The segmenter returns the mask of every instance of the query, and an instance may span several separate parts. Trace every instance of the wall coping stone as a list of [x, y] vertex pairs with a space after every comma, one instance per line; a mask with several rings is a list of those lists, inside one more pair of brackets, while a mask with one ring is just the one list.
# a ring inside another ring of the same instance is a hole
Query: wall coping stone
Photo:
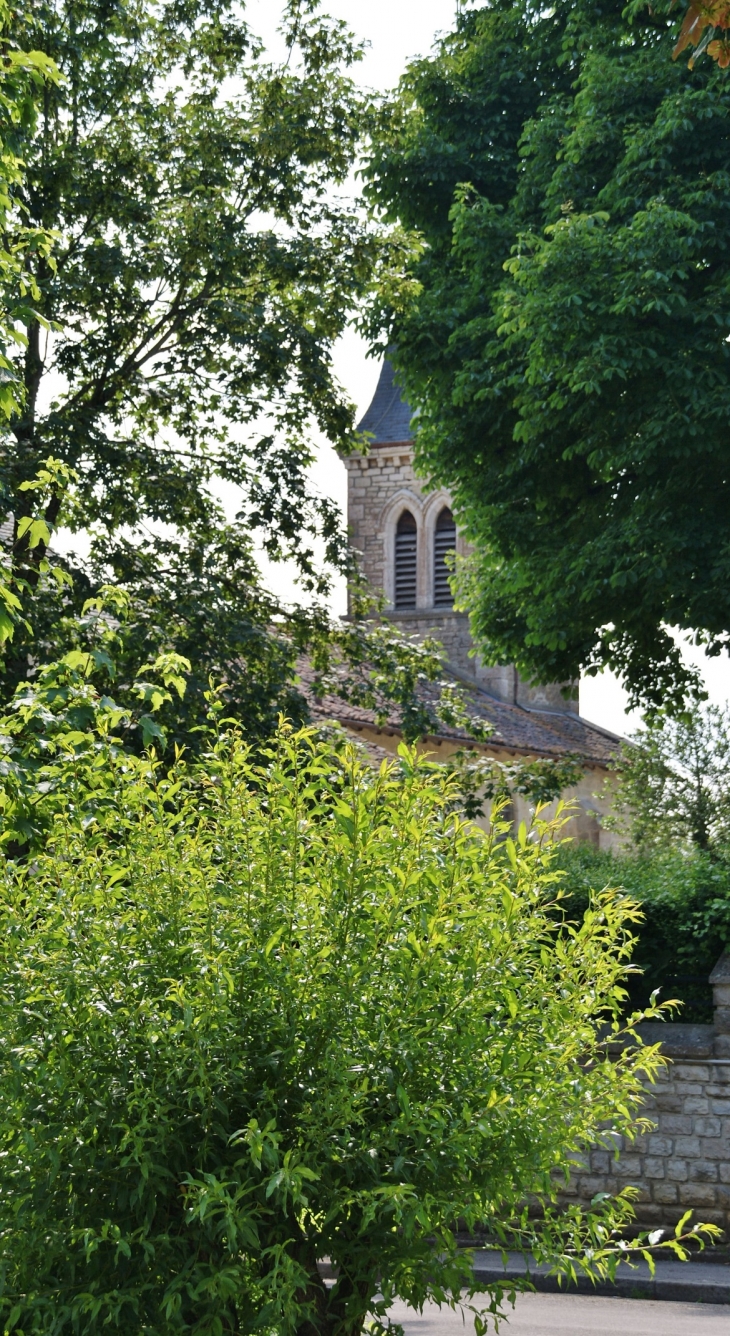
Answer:
[[715, 1028], [710, 1024], [688, 1024], [669, 1022], [643, 1022], [636, 1027], [638, 1033], [645, 1044], [661, 1043], [662, 1051], [667, 1057], [712, 1059], [714, 1050]]

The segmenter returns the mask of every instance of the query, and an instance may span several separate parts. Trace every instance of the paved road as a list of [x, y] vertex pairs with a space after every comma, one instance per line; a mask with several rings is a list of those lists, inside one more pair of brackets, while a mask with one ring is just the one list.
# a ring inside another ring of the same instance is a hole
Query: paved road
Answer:
[[[517, 1295], [515, 1310], [507, 1305], [508, 1318], [499, 1324], [499, 1336], [730, 1336], [730, 1305], [690, 1303], [539, 1293]], [[468, 1315], [430, 1305], [421, 1316], [401, 1303], [392, 1308], [392, 1316], [403, 1325], [406, 1336], [473, 1336], [473, 1324]]]

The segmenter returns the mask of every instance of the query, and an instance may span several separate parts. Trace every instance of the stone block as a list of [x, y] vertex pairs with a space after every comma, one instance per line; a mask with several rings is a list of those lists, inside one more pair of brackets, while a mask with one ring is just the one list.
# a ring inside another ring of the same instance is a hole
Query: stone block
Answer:
[[651, 1203], [636, 1203], [636, 1219], [638, 1224], [643, 1226], [660, 1224], [664, 1223], [665, 1215], [665, 1210], [662, 1206]]
[[665, 1161], [663, 1157], [647, 1157], [644, 1162], [644, 1178], [652, 1180], [658, 1180], [665, 1178]]
[[702, 1083], [707, 1082], [710, 1078], [710, 1070], [708, 1065], [702, 1064], [692, 1064], [679, 1061], [675, 1061], [673, 1069], [677, 1083], [682, 1082], [698, 1082]]
[[662, 1206], [662, 1221], [664, 1225], [677, 1225], [682, 1219], [683, 1214], [686, 1214], [687, 1206]]
[[586, 1154], [575, 1152], [571, 1155], [571, 1172], [580, 1173], [581, 1171], [590, 1169], [590, 1156], [587, 1152]]
[[717, 1205], [721, 1207], [725, 1210], [730, 1210], [730, 1184], [719, 1184], [716, 1188], [716, 1199]]
[[642, 1159], [639, 1155], [626, 1154], [622, 1153], [615, 1167], [615, 1173], [621, 1177], [634, 1176], [640, 1176], [642, 1172]]
[[676, 1136], [674, 1150], [676, 1155], [681, 1156], [699, 1157], [701, 1154], [701, 1145], [699, 1136]]
[[653, 1197], [655, 1202], [667, 1205], [676, 1203], [678, 1199], [678, 1188], [675, 1183], [661, 1182], [653, 1185]]
[[715, 1183], [718, 1179], [718, 1168], [716, 1162], [699, 1159], [691, 1161], [689, 1165], [690, 1180], [698, 1182], [710, 1182]]
[[718, 1165], [719, 1177], [721, 1182], [730, 1184], [730, 1161], [724, 1163], [720, 1162]]
[[673, 1148], [673, 1139], [658, 1135], [651, 1135], [649, 1138], [648, 1150], [650, 1155], [663, 1156], [668, 1156], [672, 1154]]
[[672, 1157], [667, 1161], [666, 1172], [667, 1179], [677, 1182], [683, 1182], [688, 1180], [689, 1175], [686, 1160], [678, 1159]]
[[693, 1130], [694, 1134], [703, 1137], [719, 1137], [722, 1133], [722, 1124], [720, 1119], [716, 1117], [697, 1117], [694, 1121]]
[[710, 1113], [710, 1101], [706, 1096], [692, 1095], [686, 1097], [684, 1101], [684, 1113], [691, 1115], [702, 1115]]
[[714, 1115], [723, 1116], [721, 1115], [730, 1116], [730, 1097], [724, 1098], [712, 1097], [710, 1101], [711, 1111]]
[[604, 1177], [588, 1176], [581, 1176], [578, 1182], [579, 1195], [582, 1200], [590, 1200], [599, 1193], [604, 1192], [609, 1190], [606, 1185], [606, 1181]]
[[656, 1109], [661, 1113], [673, 1114], [674, 1113], [682, 1115], [682, 1099], [673, 1089], [666, 1092], [658, 1092], [654, 1097], [651, 1107]]
[[712, 1159], [718, 1161], [723, 1161], [730, 1160], [730, 1145], [722, 1138], [704, 1138], [701, 1142], [701, 1157], [705, 1159]]
[[609, 1171], [609, 1163], [612, 1158], [607, 1151], [600, 1151], [596, 1150], [591, 1153], [590, 1160], [590, 1167], [593, 1173], [607, 1174]]
[[670, 1136], [679, 1135], [690, 1135], [692, 1132], [692, 1119], [687, 1116], [661, 1112], [659, 1120], [659, 1130], [661, 1134]]
[[716, 1199], [715, 1187], [709, 1184], [695, 1183], [684, 1183], [679, 1185], [679, 1196], [680, 1204], [687, 1206], [700, 1207], [715, 1205]]
[[686, 1207], [666, 1205], [663, 1208], [663, 1222], [672, 1226], [678, 1223], [686, 1211]]

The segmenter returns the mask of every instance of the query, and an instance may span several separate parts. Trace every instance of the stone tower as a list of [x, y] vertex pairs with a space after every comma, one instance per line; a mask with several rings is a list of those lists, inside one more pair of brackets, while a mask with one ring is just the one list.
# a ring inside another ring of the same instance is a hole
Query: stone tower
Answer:
[[369, 435], [369, 453], [351, 455], [344, 460], [348, 471], [348, 519], [353, 547], [360, 554], [361, 568], [371, 588], [386, 597], [385, 615], [407, 633], [423, 636], [433, 634], [444, 645], [453, 674], [505, 702], [533, 710], [577, 714], [578, 699], [564, 697], [558, 685], [537, 687], [526, 684], [513, 666], [486, 667], [475, 653], [466, 614], [455, 611], [449, 585], [448, 551], [464, 554], [468, 549], [454, 524], [449, 493], [443, 490], [427, 492], [414, 472], [410, 409], [400, 395], [391, 362], [385, 360], [372, 402], [358, 426]]

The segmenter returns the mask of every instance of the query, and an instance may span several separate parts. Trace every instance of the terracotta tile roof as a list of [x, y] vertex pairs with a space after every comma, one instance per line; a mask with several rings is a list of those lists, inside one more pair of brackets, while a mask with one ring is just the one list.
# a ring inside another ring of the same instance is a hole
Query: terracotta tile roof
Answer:
[[[462, 687], [469, 712], [493, 727], [486, 749], [557, 758], [572, 754], [596, 765], [606, 765], [616, 753], [621, 739], [574, 714], [531, 709], [502, 701], [479, 688], [466, 687], [454, 677], [453, 684]], [[313, 691], [314, 671], [308, 663], [299, 663], [300, 686], [308, 702], [312, 718], [317, 721], [331, 720], [353, 729], [378, 729], [373, 711], [344, 700], [334, 693], [318, 698]], [[440, 723], [434, 737], [468, 745], [472, 740], [464, 730]], [[438, 698], [438, 687], [431, 683], [424, 683], [419, 689], [420, 698], [434, 707]], [[400, 733], [397, 717], [393, 713], [381, 727], [384, 733]], [[449, 680], [451, 675], [444, 673], [444, 679]]]

